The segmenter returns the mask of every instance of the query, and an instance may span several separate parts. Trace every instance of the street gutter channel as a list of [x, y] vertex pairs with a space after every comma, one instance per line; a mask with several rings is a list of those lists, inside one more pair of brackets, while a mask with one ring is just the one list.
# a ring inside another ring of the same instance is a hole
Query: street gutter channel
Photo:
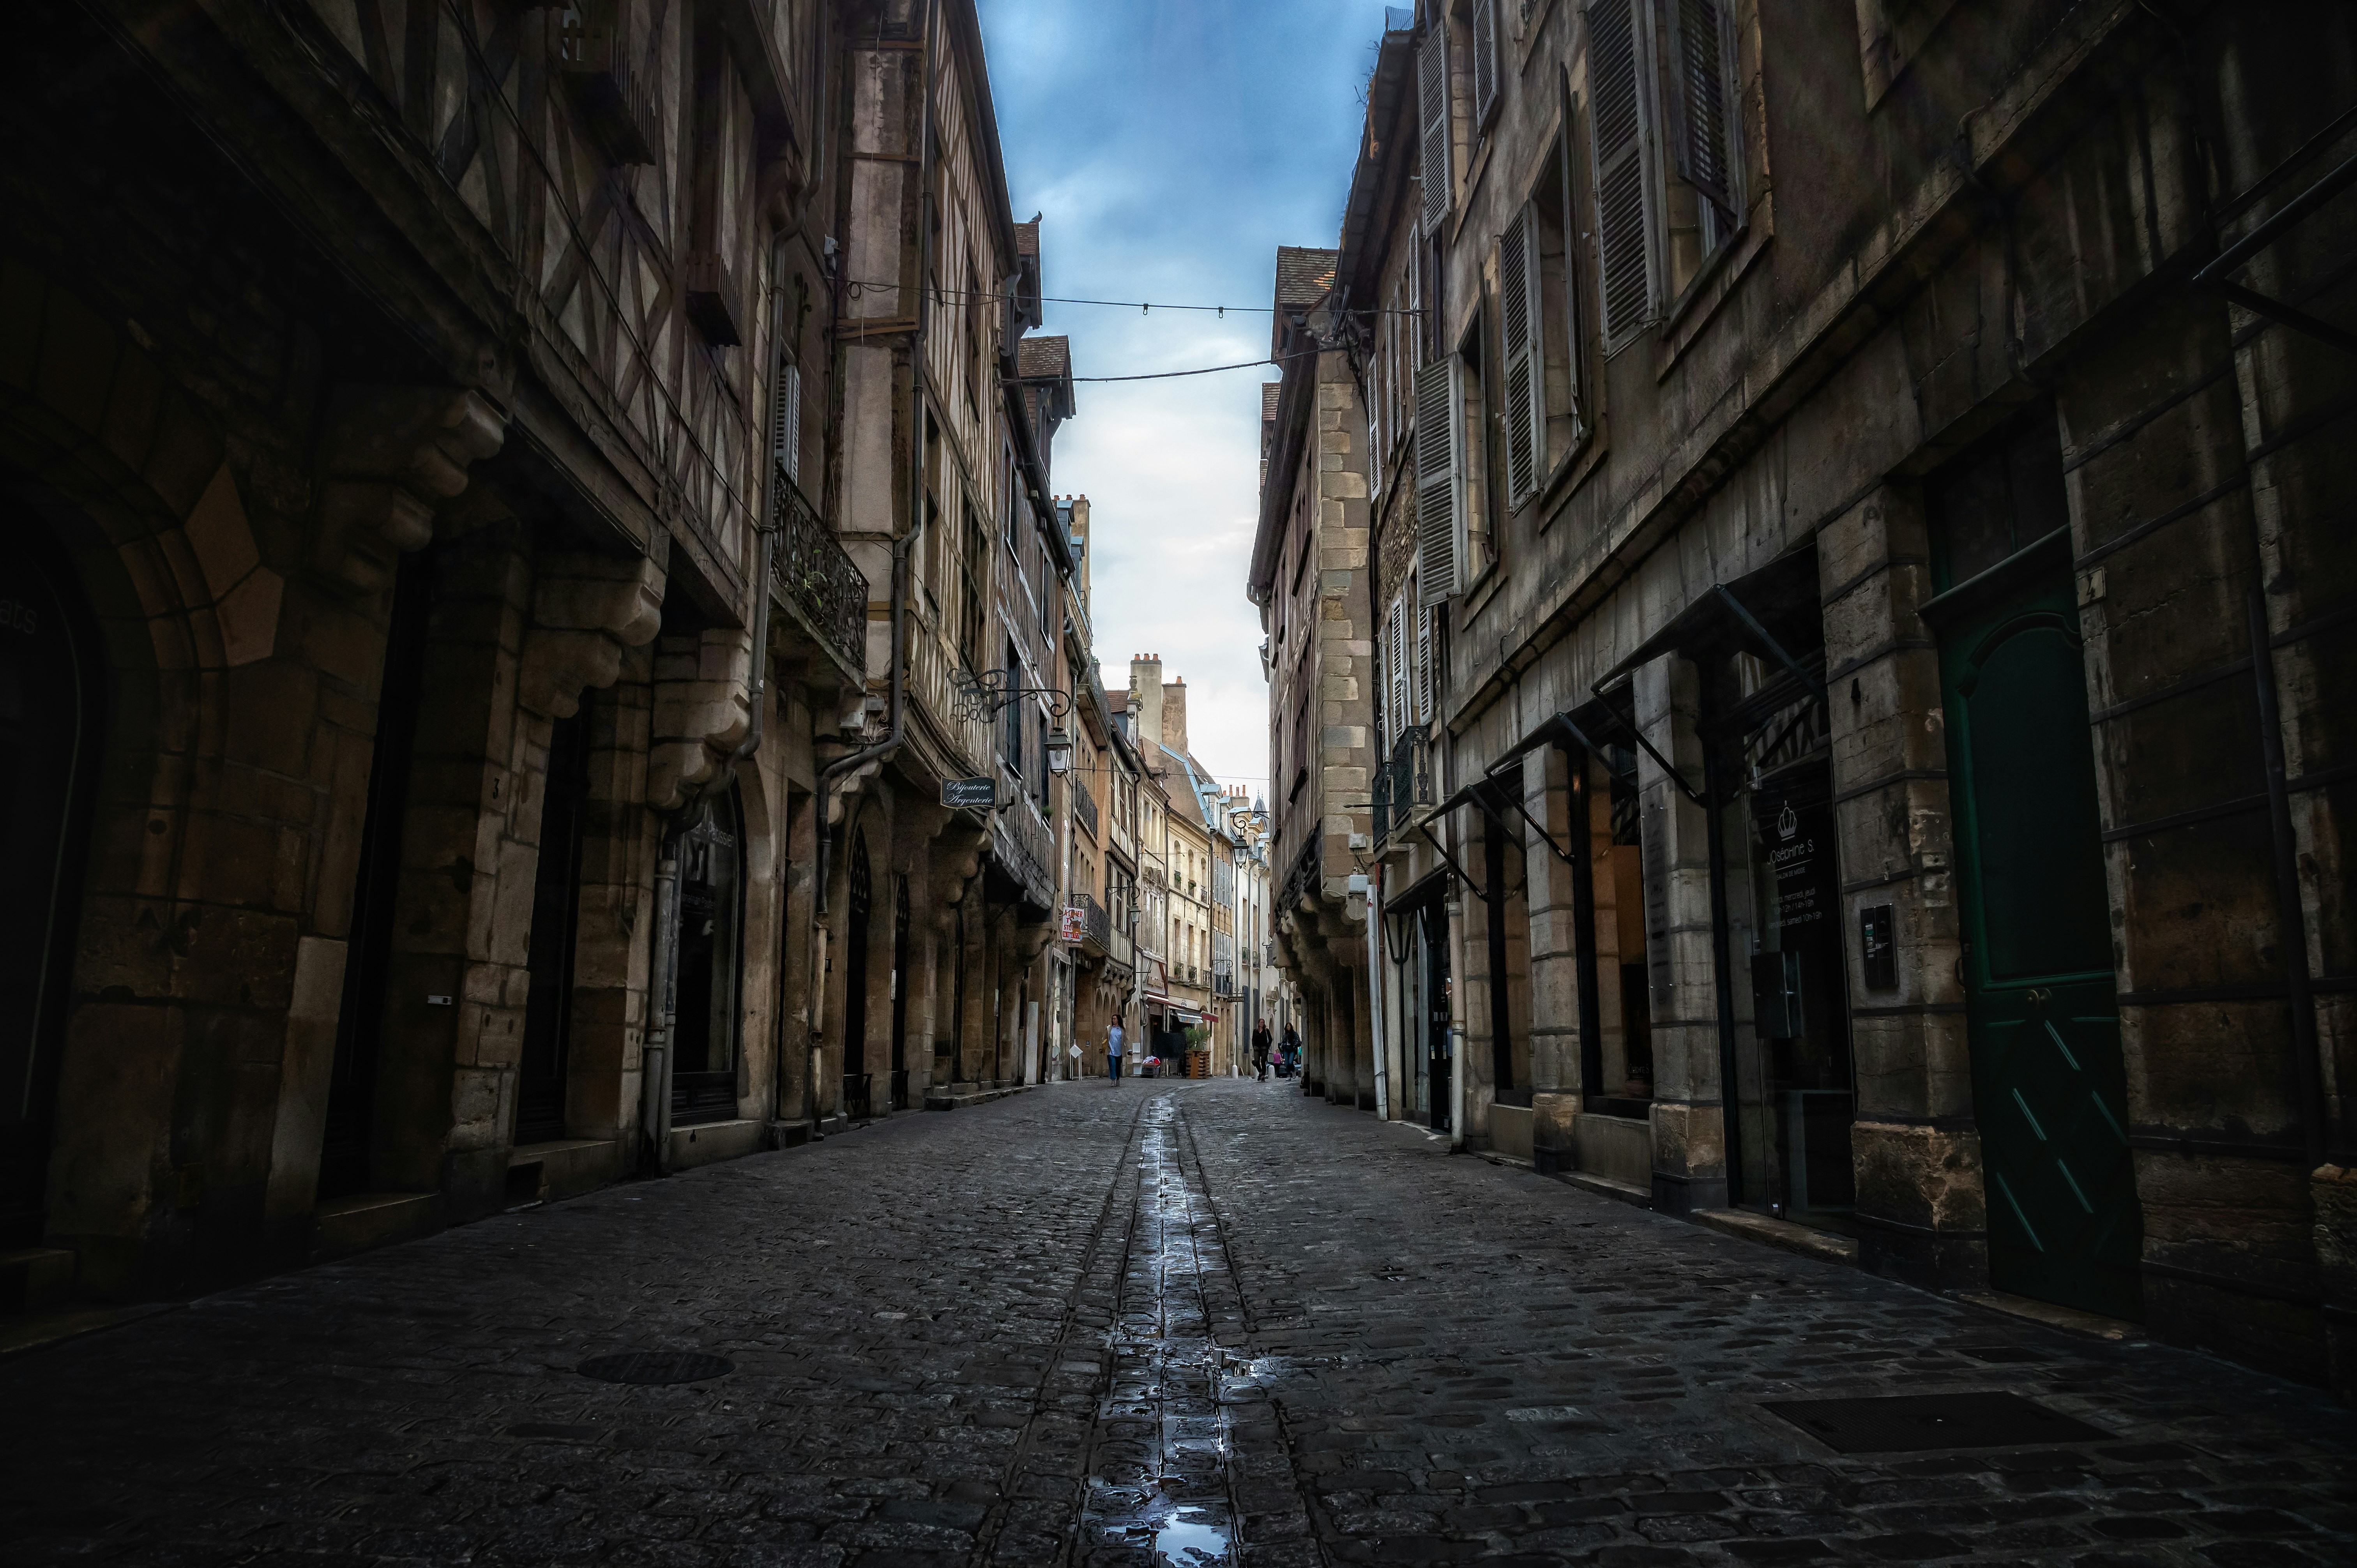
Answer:
[[1197, 1568], [1236, 1563], [1239, 1530], [1233, 1475], [1236, 1443], [1229, 1400], [1254, 1397], [1246, 1367], [1215, 1342], [1204, 1276], [1227, 1271], [1225, 1250], [1200, 1178], [1182, 1163], [1177, 1106], [1164, 1096], [1145, 1107], [1136, 1216], [1109, 1345], [1114, 1370], [1096, 1422], [1076, 1561], [1091, 1563], [1125, 1563]]

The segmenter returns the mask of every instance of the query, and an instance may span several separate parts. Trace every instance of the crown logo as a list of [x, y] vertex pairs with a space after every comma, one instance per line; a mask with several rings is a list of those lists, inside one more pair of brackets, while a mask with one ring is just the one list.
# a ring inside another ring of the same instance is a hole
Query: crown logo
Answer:
[[1797, 813], [1788, 801], [1783, 807], [1776, 823], [1781, 839], [1791, 840], [1796, 833], [1798, 825]]

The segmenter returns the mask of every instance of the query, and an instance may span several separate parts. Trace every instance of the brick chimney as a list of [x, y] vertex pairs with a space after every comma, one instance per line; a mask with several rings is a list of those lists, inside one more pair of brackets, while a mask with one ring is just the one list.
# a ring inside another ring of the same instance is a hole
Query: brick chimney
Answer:
[[1160, 738], [1167, 748], [1182, 756], [1188, 753], [1187, 693], [1182, 676], [1162, 688]]
[[[1159, 740], [1163, 736], [1165, 688], [1162, 678], [1162, 663], [1158, 654], [1133, 655], [1130, 671], [1130, 691], [1139, 706], [1137, 739], [1142, 748], [1147, 742]], [[1159, 762], [1149, 751], [1146, 757], [1150, 766]]]

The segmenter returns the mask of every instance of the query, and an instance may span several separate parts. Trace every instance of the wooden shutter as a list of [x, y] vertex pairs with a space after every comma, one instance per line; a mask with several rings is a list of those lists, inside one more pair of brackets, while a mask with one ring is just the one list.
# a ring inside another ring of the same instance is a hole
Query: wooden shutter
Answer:
[[802, 393], [799, 367], [786, 359], [781, 348], [777, 376], [773, 379], [772, 438], [772, 458], [788, 477], [799, 482], [800, 429]]
[[1418, 562], [1421, 604], [1443, 603], [1458, 590], [1455, 436], [1457, 399], [1453, 358], [1437, 360], [1418, 371], [1415, 447]]
[[1640, 74], [1641, 40], [1633, 11], [1641, 0], [1595, 0], [1588, 10], [1593, 123], [1590, 140], [1595, 178], [1599, 280], [1605, 336], [1611, 342], [1651, 317], [1652, 307], [1650, 203], [1643, 153], [1647, 98]]
[[1544, 449], [1544, 400], [1541, 306], [1536, 286], [1541, 270], [1537, 242], [1538, 215], [1534, 205], [1524, 205], [1501, 240], [1500, 273], [1509, 503], [1518, 507], [1537, 488], [1540, 461]]
[[1475, 118], [1477, 125], [1486, 122], [1499, 92], [1498, 49], [1496, 20], [1497, 0], [1475, 0], [1472, 16], [1473, 78]]
[[1422, 195], [1421, 221], [1426, 233], [1436, 233], [1453, 204], [1453, 179], [1446, 38], [1444, 27], [1436, 19], [1419, 46], [1418, 74]]
[[1429, 608], [1418, 608], [1416, 615], [1413, 700], [1416, 723], [1430, 725], [1436, 705], [1434, 693], [1433, 631], [1437, 612]]
[[1729, 39], [1725, 0], [1677, 0], [1677, 75], [1681, 113], [1675, 148], [1679, 173], [1724, 215], [1730, 231], [1736, 216], [1731, 145], [1727, 59]]
[[1415, 615], [1407, 603], [1407, 594], [1391, 601], [1391, 615], [1383, 618], [1383, 754], [1387, 757], [1416, 717], [1410, 708], [1407, 692], [1407, 617]]

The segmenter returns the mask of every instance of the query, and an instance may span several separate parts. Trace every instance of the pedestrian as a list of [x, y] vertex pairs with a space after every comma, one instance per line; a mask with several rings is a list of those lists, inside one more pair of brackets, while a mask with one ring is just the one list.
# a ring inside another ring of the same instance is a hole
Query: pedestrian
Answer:
[[1252, 1038], [1252, 1058], [1255, 1069], [1256, 1081], [1267, 1081], [1269, 1058], [1273, 1042], [1267, 1022], [1264, 1019], [1256, 1023]]
[[1293, 1077], [1298, 1070], [1302, 1047], [1302, 1043], [1296, 1028], [1292, 1023], [1288, 1022], [1282, 1042], [1282, 1049], [1285, 1070], [1282, 1076]]
[[1109, 1026], [1107, 1042], [1110, 1083], [1116, 1087], [1120, 1081], [1124, 1036], [1122, 1026], [1116, 1022]]

